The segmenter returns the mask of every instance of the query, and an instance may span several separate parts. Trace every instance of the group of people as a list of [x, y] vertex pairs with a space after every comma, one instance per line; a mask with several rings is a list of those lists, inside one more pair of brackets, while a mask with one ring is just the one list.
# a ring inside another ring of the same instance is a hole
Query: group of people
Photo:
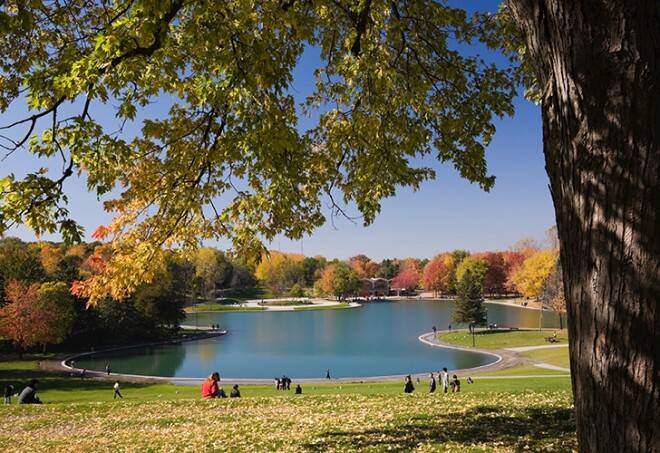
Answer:
[[[226, 393], [220, 386], [219, 388], [220, 377], [218, 372], [214, 372], [209, 375], [203, 383], [201, 389], [203, 399], [220, 398], [228, 398]], [[238, 384], [235, 384], [230, 392], [229, 397], [232, 398], [241, 397], [241, 396]]]
[[290, 378], [285, 375], [284, 374], [281, 378], [279, 377], [274, 378], [276, 386], [276, 390], [290, 390], [291, 380]]
[[[35, 379], [31, 379], [28, 383], [18, 396], [18, 404], [43, 404], [39, 398], [36, 394], [36, 390], [39, 384], [39, 380]], [[11, 404], [11, 400], [12, 396], [16, 396], [14, 393], [14, 386], [10, 384], [5, 387], [4, 395], [5, 397], [4, 404]]]
[[[440, 382], [444, 393], [448, 393], [450, 388], [452, 393], [456, 393], [460, 392], [461, 384], [456, 374], [454, 374], [450, 380], [449, 374], [447, 368], [443, 368], [443, 370], [437, 373]], [[412, 393], [415, 389], [411, 376], [407, 375], [404, 380], [404, 393]], [[435, 375], [431, 372], [429, 375], [429, 382], [428, 389], [429, 393], [434, 393], [437, 387]], [[467, 381], [469, 383], [473, 383], [472, 379], [468, 376]], [[418, 385], [420, 381], [418, 377], [417, 381]]]

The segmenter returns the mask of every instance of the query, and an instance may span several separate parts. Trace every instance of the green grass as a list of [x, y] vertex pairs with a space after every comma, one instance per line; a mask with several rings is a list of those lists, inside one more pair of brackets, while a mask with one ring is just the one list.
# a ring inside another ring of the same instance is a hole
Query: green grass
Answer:
[[[544, 339], [553, 335], [553, 331], [545, 330], [541, 331], [535, 330], [518, 330], [514, 331], [504, 330], [477, 330], [475, 334], [475, 347], [482, 349], [499, 349], [517, 347], [551, 345]], [[437, 334], [439, 339], [447, 343], [465, 346], [472, 346], [472, 335], [466, 330], [462, 330], [441, 335]], [[568, 344], [567, 330], [557, 330], [557, 338], [560, 344]]]
[[544, 363], [546, 363], [565, 368], [569, 368], [570, 365], [568, 348], [550, 348], [546, 349], [533, 350], [520, 353], [521, 356]]
[[264, 299], [274, 298], [274, 295], [270, 289], [262, 287], [256, 287], [254, 288], [247, 288], [236, 290], [226, 290], [225, 293], [228, 298], [234, 298], [243, 301], [247, 300]]

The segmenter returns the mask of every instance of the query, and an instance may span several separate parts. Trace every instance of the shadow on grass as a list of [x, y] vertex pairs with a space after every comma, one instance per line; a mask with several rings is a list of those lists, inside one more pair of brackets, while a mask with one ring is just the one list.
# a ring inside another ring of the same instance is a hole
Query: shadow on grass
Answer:
[[499, 448], [517, 451], [577, 451], [577, 441], [572, 410], [565, 408], [543, 407], [521, 408], [513, 415], [500, 408], [489, 406], [480, 406], [465, 412], [456, 412], [442, 417], [423, 415], [408, 417], [391, 427], [341, 432], [326, 432], [319, 435], [316, 442], [307, 444], [302, 447], [307, 451], [320, 451], [350, 449], [358, 450], [367, 449], [395, 451], [410, 451], [426, 445], [462, 450], [479, 449], [495, 450]]
[[[13, 384], [17, 392], [20, 392], [27, 384], [30, 379], [39, 379], [39, 392], [40, 396], [49, 391], [68, 392], [79, 394], [86, 391], [102, 391], [107, 392], [109, 387], [111, 387], [114, 380], [112, 376], [107, 379], [102, 380], [88, 377], [84, 379], [80, 379], [80, 370], [76, 370], [72, 372], [56, 372], [37, 369], [33, 370], [25, 369], [5, 369], [0, 372], [0, 384], [4, 390], [4, 385]], [[130, 382], [130, 388], [135, 389], [152, 387], [154, 384]]]

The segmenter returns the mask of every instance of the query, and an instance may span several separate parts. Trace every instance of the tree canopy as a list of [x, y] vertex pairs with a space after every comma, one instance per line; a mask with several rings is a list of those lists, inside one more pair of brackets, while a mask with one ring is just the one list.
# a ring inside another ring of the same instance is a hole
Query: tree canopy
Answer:
[[[5, 113], [13, 102], [26, 102], [31, 113], [4, 126], [3, 146], [13, 152], [28, 152], [50, 161], [58, 168], [36, 169], [21, 179], [11, 174], [0, 180], [0, 231], [22, 222], [39, 233], [59, 230], [66, 239], [79, 239], [82, 231], [67, 209], [66, 183], [73, 174], [84, 175], [89, 189], [103, 199], [105, 208], [116, 215], [112, 222], [96, 230], [95, 238], [112, 239], [115, 253], [104, 271], [77, 288], [94, 301], [106, 295], [119, 298], [155, 273], [150, 264], [163, 247], [195, 248], [203, 238], [229, 238], [237, 250], [259, 255], [263, 243], [281, 233], [296, 240], [325, 222], [326, 216], [344, 212], [346, 204], [354, 203], [368, 225], [380, 210], [380, 199], [394, 195], [398, 186], [418, 188], [421, 182], [436, 175], [432, 168], [413, 165], [412, 157], [432, 154], [453, 164], [462, 175], [488, 191], [495, 179], [487, 172], [484, 151], [495, 130], [492, 120], [513, 112], [516, 77], [509, 66], [502, 68], [457, 48], [478, 40], [493, 45], [493, 35], [508, 31], [497, 14], [472, 16], [437, 1], [396, 2], [373, 0], [345, 4], [328, 0], [319, 2], [231, 1], [221, 4], [180, 0], [115, 2], [71, 0], [55, 2], [4, 2], [0, 9], [1, 46], [8, 50], [0, 57], [4, 73], [0, 85], [0, 111]], [[315, 90], [301, 101], [293, 95], [293, 71], [307, 48], [319, 49], [322, 63], [305, 75], [316, 80]], [[299, 114], [314, 116], [316, 124], [304, 132], [297, 127]], [[334, 206], [329, 213], [323, 213], [323, 196]], [[148, 108], [154, 101], [163, 106], [156, 112]], [[110, 108], [115, 118], [103, 114]]]

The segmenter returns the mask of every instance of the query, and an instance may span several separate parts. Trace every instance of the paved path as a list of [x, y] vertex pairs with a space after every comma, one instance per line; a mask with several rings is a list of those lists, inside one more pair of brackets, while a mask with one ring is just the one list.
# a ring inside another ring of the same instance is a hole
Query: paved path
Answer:
[[565, 348], [569, 346], [566, 344], [551, 344], [549, 345], [532, 346], [522, 347], [510, 348], [506, 348], [506, 350], [514, 352], [523, 352], [533, 350], [541, 349], [560, 348]]

